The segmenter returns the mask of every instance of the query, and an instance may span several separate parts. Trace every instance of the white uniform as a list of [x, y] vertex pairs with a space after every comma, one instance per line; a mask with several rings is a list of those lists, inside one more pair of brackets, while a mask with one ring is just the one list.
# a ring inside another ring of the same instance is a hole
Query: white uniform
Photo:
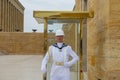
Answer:
[[[55, 47], [52, 45], [51, 47], [50, 45], [49, 53], [47, 52], [42, 62], [42, 64], [41, 69], [43, 73], [46, 73], [47, 72], [46, 67], [46, 65], [49, 59], [49, 55], [50, 57], [51, 58], [53, 63], [52, 62], [52, 66], [50, 76], [50, 80], [70, 80], [70, 66], [72, 66], [76, 61], [77, 63], [78, 58], [79, 59], [75, 52], [74, 52], [70, 46], [66, 46], [61, 49], [61, 50], [60, 52], [59, 48]], [[64, 43], [57, 43], [58, 47], [61, 47], [63, 44]], [[69, 61], [70, 55], [72, 58], [73, 59]]]

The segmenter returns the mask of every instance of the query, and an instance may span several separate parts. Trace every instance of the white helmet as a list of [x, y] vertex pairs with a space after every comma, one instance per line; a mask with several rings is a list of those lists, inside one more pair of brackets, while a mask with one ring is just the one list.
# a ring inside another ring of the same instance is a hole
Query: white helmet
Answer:
[[58, 29], [56, 32], [55, 36], [64, 36], [64, 33], [62, 29]]

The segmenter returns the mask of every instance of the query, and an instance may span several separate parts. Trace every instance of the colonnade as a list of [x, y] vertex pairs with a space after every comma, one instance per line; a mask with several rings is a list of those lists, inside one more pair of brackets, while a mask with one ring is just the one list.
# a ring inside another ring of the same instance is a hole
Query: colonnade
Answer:
[[5, 32], [14, 32], [18, 31], [23, 32], [23, 26], [24, 22], [23, 24], [24, 18], [24, 8], [21, 3], [17, 0], [0, 0], [0, 31]]

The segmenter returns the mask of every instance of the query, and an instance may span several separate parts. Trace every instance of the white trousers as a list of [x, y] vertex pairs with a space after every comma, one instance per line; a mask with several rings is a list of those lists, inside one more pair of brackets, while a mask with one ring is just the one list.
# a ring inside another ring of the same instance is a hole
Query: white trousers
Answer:
[[51, 69], [50, 78], [50, 80], [70, 80], [70, 69], [63, 66], [59, 66], [53, 65]]

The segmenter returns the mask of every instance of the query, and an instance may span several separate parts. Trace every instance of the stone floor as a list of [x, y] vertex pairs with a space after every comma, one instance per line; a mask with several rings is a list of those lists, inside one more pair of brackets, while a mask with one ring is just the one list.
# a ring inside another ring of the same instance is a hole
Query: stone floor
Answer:
[[[44, 58], [40, 55], [1, 55], [0, 58], [0, 80], [43, 80], [43, 76], [40, 70], [42, 58]], [[71, 80], [77, 80], [76, 77], [73, 77], [78, 74], [74, 72], [71, 72]], [[87, 80], [87, 76], [83, 79], [86, 80]], [[86, 75], [86, 73], [83, 74]], [[47, 80], [49, 80], [48, 78]]]
[[36, 55], [5, 55], [5, 56], [3, 55], [1, 56], [0, 57], [0, 80], [43, 80], [42, 77], [42, 75], [40, 69], [41, 62], [42, 56]]

